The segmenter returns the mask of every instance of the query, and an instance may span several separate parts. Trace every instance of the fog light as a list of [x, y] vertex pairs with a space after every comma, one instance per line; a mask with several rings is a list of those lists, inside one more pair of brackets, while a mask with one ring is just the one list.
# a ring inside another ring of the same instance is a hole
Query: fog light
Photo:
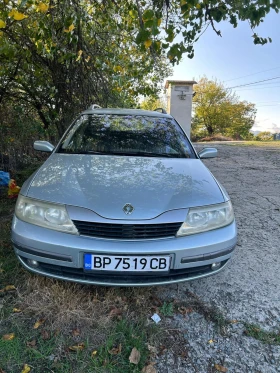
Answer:
[[36, 260], [28, 259], [27, 261], [28, 265], [34, 268], [38, 267], [39, 265], [39, 264]]
[[221, 262], [215, 262], [217, 263], [213, 263], [211, 266], [211, 270], [214, 270], [212, 271], [219, 269], [221, 266]]

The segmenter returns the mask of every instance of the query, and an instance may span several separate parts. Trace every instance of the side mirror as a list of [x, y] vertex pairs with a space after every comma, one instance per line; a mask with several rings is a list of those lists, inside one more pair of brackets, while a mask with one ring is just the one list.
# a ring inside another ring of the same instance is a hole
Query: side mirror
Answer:
[[212, 158], [213, 158], [217, 156], [218, 152], [216, 148], [205, 148], [201, 150], [198, 154], [201, 159]]
[[54, 148], [54, 146], [50, 143], [47, 141], [35, 141], [33, 146], [35, 150], [36, 150], [44, 152], [52, 152]]

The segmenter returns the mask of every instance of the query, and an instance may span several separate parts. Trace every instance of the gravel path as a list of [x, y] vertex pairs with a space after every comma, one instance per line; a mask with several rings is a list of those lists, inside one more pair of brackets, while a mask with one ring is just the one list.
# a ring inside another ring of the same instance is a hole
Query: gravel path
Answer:
[[[227, 327], [227, 331], [223, 336], [215, 330], [215, 324], [206, 320], [204, 316], [195, 312], [191, 313], [185, 317], [176, 316], [169, 320], [173, 328], [179, 328], [183, 331], [189, 351], [188, 359], [178, 359], [174, 363], [174, 356], [168, 354], [161, 358], [159, 364], [161, 373], [198, 372], [215, 372], [214, 363], [228, 367], [228, 372], [244, 372], [269, 373], [280, 372], [280, 346], [271, 346], [244, 335], [243, 322], [257, 324], [265, 330], [277, 332], [280, 328], [280, 202], [280, 148], [261, 148], [241, 146], [215, 145], [219, 153], [218, 158], [204, 161], [207, 166], [218, 180], [225, 186], [233, 202], [239, 233], [238, 243], [234, 256], [225, 270], [214, 276], [199, 280], [184, 283], [177, 286], [167, 286], [163, 292], [167, 296], [182, 300], [186, 299], [186, 292], [191, 292], [206, 304], [211, 305], [220, 310], [227, 319], [240, 321]], [[200, 149], [204, 146], [198, 145], [196, 149]], [[208, 343], [209, 339], [217, 342]]]

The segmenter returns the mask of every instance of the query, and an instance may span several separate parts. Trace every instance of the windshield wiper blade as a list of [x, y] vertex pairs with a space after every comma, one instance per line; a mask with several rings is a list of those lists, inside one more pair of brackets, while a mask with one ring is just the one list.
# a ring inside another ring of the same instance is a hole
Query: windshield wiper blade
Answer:
[[181, 158], [185, 157], [181, 154], [175, 153], [164, 153], [146, 152], [136, 152], [134, 153], [126, 153], [130, 155], [130, 154], [142, 156], [153, 157], [162, 157], [177, 158]]
[[102, 154], [106, 155], [111, 153], [106, 152], [90, 151], [73, 151], [65, 149], [61, 149], [60, 148], [59, 153], [74, 154]]

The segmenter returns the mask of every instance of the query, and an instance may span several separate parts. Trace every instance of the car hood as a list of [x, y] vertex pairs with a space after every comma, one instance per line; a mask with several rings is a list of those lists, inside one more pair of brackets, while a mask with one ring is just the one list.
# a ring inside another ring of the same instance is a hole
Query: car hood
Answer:
[[[151, 219], [169, 210], [214, 204], [225, 202], [222, 193], [211, 173], [199, 159], [171, 158], [160, 158], [125, 156], [95, 155], [75, 155], [54, 153], [43, 165], [32, 180], [24, 189], [29, 197], [51, 202], [87, 208], [108, 219]], [[126, 215], [123, 210], [123, 206], [129, 202], [135, 209], [131, 215]]]

